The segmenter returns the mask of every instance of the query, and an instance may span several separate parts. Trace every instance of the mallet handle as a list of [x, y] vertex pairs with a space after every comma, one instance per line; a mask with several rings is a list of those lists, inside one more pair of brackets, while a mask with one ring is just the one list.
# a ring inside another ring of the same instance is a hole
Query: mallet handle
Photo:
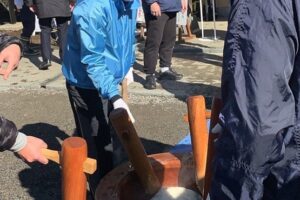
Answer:
[[[42, 154], [48, 159], [58, 164], [61, 164], [61, 153], [58, 151], [47, 149], [42, 149]], [[97, 165], [97, 163], [95, 159], [88, 158], [84, 161], [83, 165], [83, 169], [85, 173], [92, 174], [96, 171]]]
[[187, 99], [188, 115], [189, 125], [191, 136], [192, 146], [194, 159], [195, 163], [196, 177], [196, 182], [199, 189], [203, 195], [204, 189], [204, 181], [206, 169], [207, 152], [208, 144], [208, 132], [206, 122], [207, 116], [206, 118], [206, 113], [205, 100], [203, 96], [192, 96]]
[[130, 119], [126, 110], [121, 108], [113, 110], [110, 115], [110, 119], [114, 128], [116, 131], [124, 147], [127, 152], [129, 159], [131, 162], [140, 181], [143, 186], [146, 193], [151, 195], [156, 193], [160, 188], [160, 183], [158, 179], [154, 173], [154, 171], [148, 159], [142, 144], [132, 123]]

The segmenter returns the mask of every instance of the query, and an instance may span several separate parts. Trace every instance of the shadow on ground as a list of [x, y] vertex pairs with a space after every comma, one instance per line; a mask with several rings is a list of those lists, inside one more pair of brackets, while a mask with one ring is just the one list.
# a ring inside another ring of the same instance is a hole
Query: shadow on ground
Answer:
[[[47, 165], [43, 165], [38, 163], [32, 163], [28, 164], [30, 168], [25, 169], [19, 173], [19, 179], [22, 185], [22, 187], [26, 188], [32, 199], [39, 200], [53, 200], [62, 198], [61, 187], [61, 171], [59, 165], [51, 161]], [[25, 134], [41, 138], [48, 144], [48, 148], [54, 150], [61, 150], [61, 142], [70, 136], [64, 132], [57, 127], [50, 124], [44, 123], [37, 123], [35, 124], [28, 124], [22, 127], [20, 131], [25, 133]], [[143, 144], [148, 155], [161, 152], [165, 152], [170, 150], [172, 146], [165, 144], [152, 140], [141, 138]], [[91, 194], [87, 193], [88, 199], [91, 199], [90, 195]]]
[[[203, 48], [207, 48], [207, 47], [200, 44], [196, 44], [189, 42], [185, 42], [183, 43], [178, 43], [176, 44], [174, 49], [173, 58], [181, 58], [187, 60], [209, 64], [218, 66], [222, 67], [222, 61], [223, 57], [218, 55], [213, 54], [215, 53], [222, 53], [222, 49], [211, 50], [212, 53], [205, 53], [203, 49]], [[144, 49], [144, 42], [137, 44], [137, 48], [139, 52], [143, 53]], [[158, 61], [159, 63], [159, 58]]]
[[[174, 97], [181, 101], [186, 102], [186, 98], [189, 96], [202, 95], [206, 97], [207, 103], [208, 101], [207, 106], [210, 106], [212, 98], [212, 97], [216, 96], [220, 96], [220, 87], [218, 87], [206, 84], [198, 83], [190, 83], [178, 81], [164, 80], [157, 80], [157, 83], [159, 83], [161, 88], [175, 95], [174, 96]], [[137, 73], [133, 73], [134, 77], [134, 81], [139, 83], [144, 86], [145, 80], [145, 79], [138, 74]], [[135, 63], [134, 68], [136, 70], [143, 72], [143, 67], [140, 63]], [[156, 77], [158, 77], [158, 73], [155, 73]]]
[[[33, 199], [40, 200], [46, 200], [61, 199], [61, 178], [60, 167], [54, 162], [50, 161], [48, 165], [42, 165], [38, 163], [27, 164], [31, 167], [20, 172], [19, 175], [20, 182], [21, 182], [23, 187], [27, 188], [28, 192]], [[48, 144], [49, 149], [57, 150], [61, 150], [61, 141], [69, 137], [65, 132], [61, 130], [57, 127], [46, 123], [37, 123], [35, 124], [28, 124], [22, 127], [20, 131], [25, 133], [25, 134], [41, 138]]]

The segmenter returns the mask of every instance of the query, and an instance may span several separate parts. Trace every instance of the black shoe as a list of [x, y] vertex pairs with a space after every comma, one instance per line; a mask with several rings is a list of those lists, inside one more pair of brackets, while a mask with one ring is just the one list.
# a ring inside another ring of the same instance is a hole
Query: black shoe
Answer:
[[183, 78], [183, 75], [178, 73], [174, 70], [172, 68], [168, 68], [170, 69], [164, 72], [161, 72], [158, 79], [161, 80], [179, 80]]
[[42, 70], [47, 70], [50, 65], [51, 67], [51, 61], [49, 60], [45, 60], [47, 61], [43, 61], [39, 66], [39, 69]]
[[23, 55], [26, 56], [32, 56], [39, 55], [39, 51], [33, 49], [28, 46], [25, 46], [23, 51]]
[[147, 75], [146, 78], [145, 85], [144, 83], [144, 88], [147, 89], [151, 90], [152, 89], [156, 89], [156, 84], [155, 75]]
[[38, 55], [39, 53], [39, 51], [35, 50], [30, 47], [30, 37], [25, 37], [21, 36], [20, 40], [22, 44], [23, 48], [23, 56], [31, 56]]

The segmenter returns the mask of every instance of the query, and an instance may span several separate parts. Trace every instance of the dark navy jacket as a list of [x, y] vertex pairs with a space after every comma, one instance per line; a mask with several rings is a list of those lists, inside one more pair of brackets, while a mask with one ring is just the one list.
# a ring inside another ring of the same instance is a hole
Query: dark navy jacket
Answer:
[[[2, 151], [10, 149], [12, 147], [16, 140], [17, 134], [18, 133], [16, 125], [11, 121], [8, 120], [1, 116], [0, 117], [0, 151]], [[19, 45], [22, 50], [22, 47], [20, 41], [17, 37], [10, 36], [0, 32], [0, 52], [5, 48], [10, 45], [12, 44], [16, 44]]]
[[142, 0], [143, 4], [143, 8], [145, 13], [150, 13], [150, 5], [155, 2], [156, 2], [160, 5], [161, 11], [162, 12], [177, 12], [181, 10], [181, 0]]

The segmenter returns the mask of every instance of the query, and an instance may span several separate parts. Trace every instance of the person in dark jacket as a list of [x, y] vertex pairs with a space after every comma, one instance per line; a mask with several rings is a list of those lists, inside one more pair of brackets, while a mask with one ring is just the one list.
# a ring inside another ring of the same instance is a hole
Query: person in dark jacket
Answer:
[[176, 38], [176, 16], [177, 12], [181, 10], [185, 12], [187, 4], [186, 5], [186, 0], [142, 0], [145, 17], [147, 32], [147, 36], [145, 44], [144, 55], [144, 70], [146, 74], [146, 81], [144, 85], [146, 89], [156, 89], [155, 68], [156, 68], [158, 53], [160, 61], [159, 63], [160, 67], [160, 72], [159, 79], [174, 80], [180, 80], [183, 76], [171, 68], [171, 62], [173, 51], [174, 46]]
[[27, 6], [29, 6], [32, 11], [35, 12], [38, 18], [41, 31], [41, 51], [43, 62], [39, 66], [39, 70], [46, 70], [51, 64], [51, 38], [50, 40], [52, 28], [51, 23], [53, 18], [55, 18], [57, 24], [58, 34], [59, 54], [61, 61], [63, 57], [63, 50], [65, 46], [66, 42], [66, 37], [68, 24], [75, 1], [73, 0], [50, 0], [52, 1], [44, 0], [24, 0]]
[[36, 50], [31, 47], [30, 40], [33, 33], [35, 29], [35, 14], [30, 10], [28, 6], [26, 6], [23, 2], [23, 0], [15, 0], [15, 5], [19, 11], [20, 13], [20, 19], [22, 23], [23, 27], [20, 37], [20, 41], [22, 42], [23, 50], [23, 56], [32, 56], [40, 54], [38, 53], [40, 52]]
[[210, 199], [215, 200], [227, 199], [236, 200], [257, 200], [261, 199], [284, 200], [300, 200], [299, 186], [300, 176], [300, 57], [299, 49], [300, 43], [300, 1], [289, 0], [285, 1], [278, 0], [266, 1], [256, 0], [246, 1], [232, 0], [227, 34], [225, 40], [221, 89], [223, 105], [220, 116], [221, 135], [216, 142], [216, 155], [214, 165], [214, 174], [210, 194]]
[[[18, 131], [14, 123], [0, 116], [0, 151], [9, 150], [16, 152], [24, 159], [29, 162], [37, 161], [44, 164], [48, 164], [48, 160], [42, 155], [41, 150], [43, 148], [47, 148], [47, 144], [39, 138], [28, 136]], [[2, 33], [0, 33], [0, 73], [6, 80], [10, 74], [18, 65], [20, 59], [22, 46], [20, 41], [17, 37], [12, 37]], [[6, 69], [2, 66], [4, 62], [8, 63]]]

